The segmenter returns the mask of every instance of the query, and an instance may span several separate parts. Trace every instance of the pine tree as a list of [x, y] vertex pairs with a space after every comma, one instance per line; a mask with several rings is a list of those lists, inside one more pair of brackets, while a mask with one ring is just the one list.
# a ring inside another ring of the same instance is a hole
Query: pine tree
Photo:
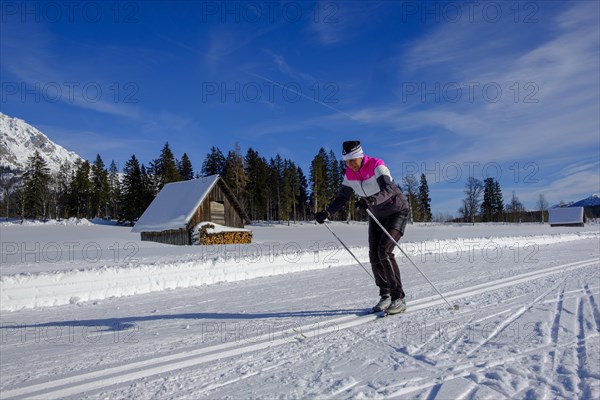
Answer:
[[105, 168], [104, 163], [99, 154], [98, 154], [94, 163], [91, 168], [91, 208], [92, 216], [101, 217], [108, 215], [108, 206], [110, 191], [110, 187], [108, 179], [108, 172]]
[[254, 220], [267, 219], [267, 195], [268, 187], [267, 183], [268, 175], [268, 166], [266, 160], [260, 157], [258, 152], [250, 148], [247, 152], [244, 162], [246, 175], [248, 178], [248, 183], [246, 188], [248, 199], [248, 211], [250, 218]]
[[140, 165], [135, 155], [132, 155], [131, 159], [127, 161], [124, 167], [123, 174], [122, 190], [121, 194], [120, 205], [119, 223], [127, 222], [131, 224], [140, 217], [144, 210], [143, 207], [143, 190], [142, 177]]
[[295, 179], [295, 165], [290, 161], [284, 158], [283, 163], [283, 167], [281, 183], [281, 191], [280, 195], [281, 199], [281, 218], [289, 223], [293, 210], [294, 212], [295, 203], [294, 199], [295, 195], [294, 189], [296, 188]]
[[91, 211], [91, 197], [90, 164], [86, 159], [85, 161], [76, 163], [75, 171], [69, 190], [69, 194], [71, 214], [76, 216], [78, 218], [88, 218]]
[[16, 182], [9, 169], [0, 165], [0, 184], [2, 192], [1, 196], [3, 204], [3, 208], [7, 221], [11, 213], [11, 208], [14, 208], [13, 193], [16, 186]]
[[493, 221], [498, 222], [503, 221], [504, 217], [504, 204], [502, 192], [499, 182], [495, 181], [493, 189], [493, 200], [492, 205]]
[[180, 176], [182, 180], [190, 180], [194, 179], [194, 174], [192, 164], [187, 154], [188, 153], [184, 153], [181, 160], [178, 165], [178, 171]]
[[143, 164], [140, 164], [140, 170], [142, 174], [142, 185], [144, 192], [144, 199], [143, 204], [147, 201], [146, 199], [150, 198], [150, 201], [158, 194], [162, 187], [161, 185], [162, 177], [158, 172], [160, 168], [159, 164], [160, 164], [159, 160], [151, 161], [147, 167]]
[[22, 184], [15, 186], [13, 193], [13, 201], [17, 209], [17, 213], [20, 217], [22, 222], [26, 218], [25, 201], [24, 186]]
[[298, 165], [297, 169], [298, 191], [296, 196], [297, 210], [298, 214], [302, 220], [307, 220], [308, 198], [308, 184], [307, 179], [302, 170]]
[[324, 148], [321, 147], [318, 153], [311, 162], [310, 172], [311, 192], [312, 192], [311, 199], [312, 210], [316, 213], [324, 209], [330, 199], [328, 196], [328, 173], [327, 175], [328, 158]]
[[225, 158], [223, 154], [219, 148], [213, 146], [210, 151], [207, 155], [203, 163], [201, 171], [203, 176], [209, 176], [217, 174], [219, 175], [223, 175], [225, 167]]
[[[330, 201], [335, 198], [338, 192], [342, 182], [343, 178], [343, 172], [345, 169], [340, 169], [340, 163], [337, 159], [334, 152], [331, 150], [327, 157], [327, 199]], [[346, 210], [340, 209], [335, 216], [331, 216], [331, 220], [345, 219], [347, 215], [346, 214]]]
[[109, 192], [108, 202], [110, 207], [110, 215], [112, 219], [117, 219], [119, 214], [119, 203], [121, 195], [121, 183], [119, 175], [117, 165], [113, 159], [109, 168], [108, 176]]
[[234, 150], [229, 151], [225, 163], [223, 174], [223, 178], [229, 187], [233, 192], [243, 208], [245, 209], [246, 202], [245, 198], [246, 194], [246, 185], [248, 180], [245, 173], [244, 166], [244, 159], [241, 154], [241, 150], [240, 145], [236, 142]]
[[159, 192], [160, 179], [158, 179], [156, 175], [147, 169], [144, 164], [141, 164], [140, 170], [141, 176], [141, 187], [140, 208], [143, 212], [151, 203]]
[[429, 190], [427, 180], [425, 174], [421, 174], [420, 181], [419, 191], [418, 196], [418, 205], [421, 221], [426, 222], [431, 222], [432, 218], [431, 207], [431, 199], [429, 196]]
[[493, 208], [494, 202], [494, 192], [495, 182], [493, 178], [486, 178], [484, 181], [484, 188], [483, 201], [481, 205], [481, 209], [482, 217], [483, 222], [490, 222], [493, 220], [494, 212]]
[[482, 220], [485, 222], [497, 222], [502, 220], [503, 216], [504, 208], [502, 194], [499, 183], [493, 178], [487, 178], [484, 182], [484, 188], [483, 201], [481, 205], [481, 210]]
[[283, 163], [282, 182], [281, 195], [282, 219], [289, 222], [292, 218], [296, 222], [299, 218], [299, 216], [305, 214], [306, 187], [302, 185], [306, 185], [306, 179], [300, 169], [290, 160], [284, 158]]
[[337, 194], [342, 181], [342, 174], [341, 174], [339, 161], [337, 159], [333, 150], [330, 151], [327, 158], [327, 175], [328, 179], [327, 192], [327, 197], [330, 199], [334, 198]]
[[46, 162], [41, 156], [37, 149], [32, 156], [28, 160], [26, 170], [23, 176], [23, 209], [25, 218], [46, 218], [48, 215], [48, 209], [50, 198], [50, 186], [51, 174]]
[[155, 161], [154, 165], [155, 169], [155, 173], [158, 178], [159, 185], [158, 190], [162, 189], [165, 184], [175, 182], [181, 181], [181, 179], [174, 156], [167, 142], [163, 148], [160, 157]]
[[73, 177], [73, 169], [71, 164], [65, 161], [61, 163], [54, 179], [54, 187], [55, 205], [56, 209], [55, 212], [57, 218], [68, 218], [70, 211], [70, 192], [69, 194], [70, 187]]
[[269, 206], [270, 220], [281, 220], [282, 216], [281, 215], [282, 210], [281, 201], [281, 196], [283, 176], [283, 160], [279, 154], [276, 154], [275, 158], [270, 158], [269, 163], [268, 184], [270, 189], [268, 199]]

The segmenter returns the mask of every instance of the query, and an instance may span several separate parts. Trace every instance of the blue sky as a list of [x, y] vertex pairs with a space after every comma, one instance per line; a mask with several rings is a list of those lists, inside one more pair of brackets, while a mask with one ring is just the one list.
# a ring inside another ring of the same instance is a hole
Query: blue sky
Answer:
[[108, 164], [113, 159], [122, 167], [133, 153], [145, 163], [157, 157], [167, 140], [178, 158], [186, 151], [197, 171], [212, 145], [227, 153], [238, 141], [244, 154], [250, 146], [268, 159], [277, 153], [298, 163], [308, 175], [309, 164], [321, 146], [340, 155], [343, 140], [360, 139], [366, 154], [384, 159], [399, 182], [404, 174], [425, 172], [430, 186], [433, 212], [457, 214], [466, 180], [471, 174], [482, 180], [489, 176], [499, 180], [507, 202], [513, 191], [528, 208], [533, 209], [538, 195], [543, 193], [551, 204], [579, 199], [600, 192], [600, 3], [595, 1], [449, 2], [389, 1], [269, 1], [26, 2], [6, 0], [1, 3], [0, 48], [1, 111], [26, 120], [61, 145], [91, 160], [98, 152]]

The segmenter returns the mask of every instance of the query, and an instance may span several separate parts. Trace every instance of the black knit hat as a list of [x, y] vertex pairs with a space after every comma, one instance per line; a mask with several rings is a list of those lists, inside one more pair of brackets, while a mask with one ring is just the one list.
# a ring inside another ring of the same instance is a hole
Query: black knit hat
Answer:
[[360, 141], [355, 140], [353, 141], [347, 141], [343, 142], [343, 147], [342, 156], [343, 160], [348, 160], [363, 157], [363, 151], [361, 146]]

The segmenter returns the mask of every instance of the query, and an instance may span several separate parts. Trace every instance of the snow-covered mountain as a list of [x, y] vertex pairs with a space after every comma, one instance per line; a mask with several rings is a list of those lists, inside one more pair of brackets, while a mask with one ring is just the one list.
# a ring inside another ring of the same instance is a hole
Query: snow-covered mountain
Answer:
[[595, 206], [599, 206], [600, 204], [600, 193], [597, 193], [592, 195], [585, 199], [580, 200], [569, 206], [573, 207], [578, 207]]
[[555, 204], [549, 208], [568, 207], [583, 207], [600, 206], [600, 193], [596, 193], [584, 199], [577, 201], [573, 201], [562, 204]]
[[20, 119], [11, 117], [0, 112], [0, 166], [22, 171], [26, 166], [28, 158], [33, 155], [36, 149], [37, 149], [52, 171], [58, 170], [60, 164], [66, 160], [71, 163], [82, 159], [79, 155], [66, 149], [50, 140], [47, 136], [37, 129]]

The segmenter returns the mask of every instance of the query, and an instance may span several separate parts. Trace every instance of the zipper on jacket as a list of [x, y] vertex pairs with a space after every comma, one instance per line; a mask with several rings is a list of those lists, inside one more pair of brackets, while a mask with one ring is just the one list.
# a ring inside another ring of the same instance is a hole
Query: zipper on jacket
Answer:
[[368, 197], [365, 190], [364, 191], [363, 181], [364, 183], [364, 178], [361, 171], [363, 165], [364, 165], [364, 161], [363, 163], [359, 169], [358, 173], [361, 175], [361, 179], [360, 183], [361, 189], [363, 192], [365, 198], [367, 198]]

